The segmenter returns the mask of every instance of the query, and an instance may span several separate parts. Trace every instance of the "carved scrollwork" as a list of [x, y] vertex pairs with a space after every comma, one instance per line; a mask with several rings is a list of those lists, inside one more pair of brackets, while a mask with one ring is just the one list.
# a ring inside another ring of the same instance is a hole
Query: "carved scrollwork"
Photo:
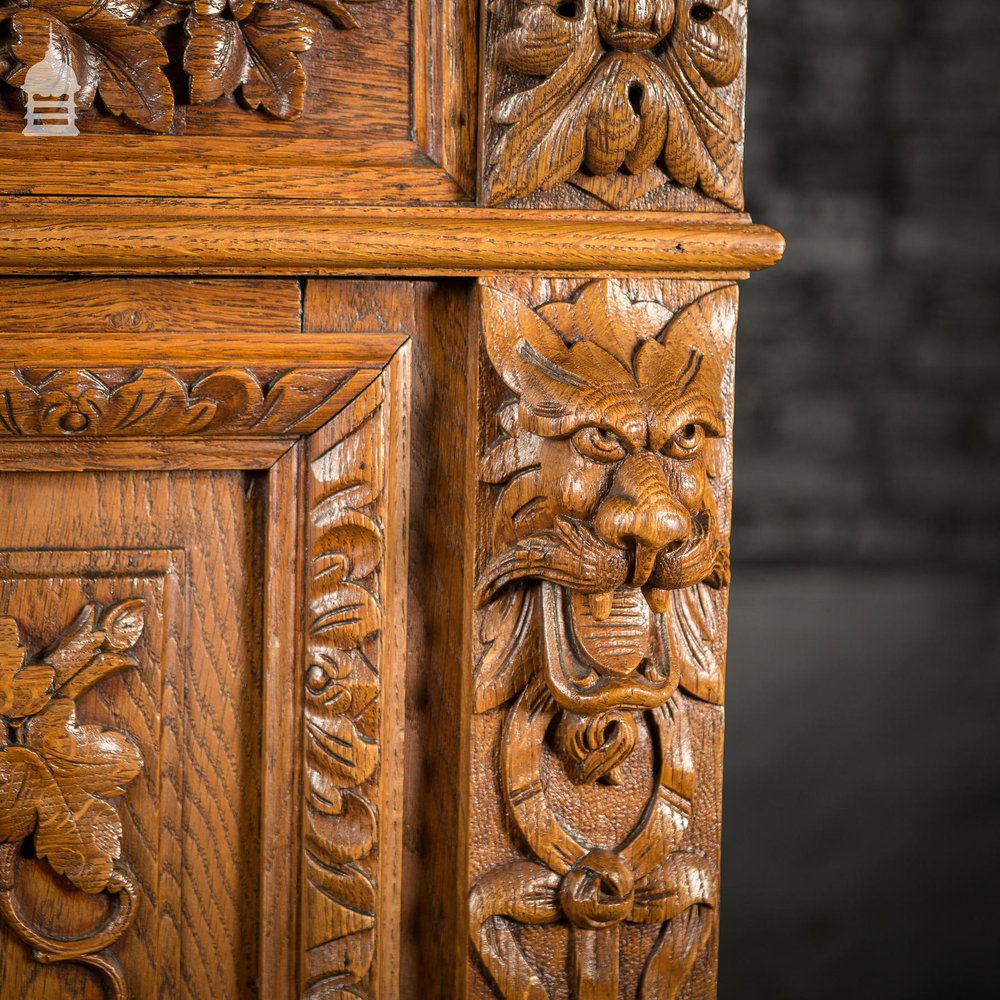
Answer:
[[[245, 105], [283, 119], [296, 119], [305, 109], [307, 81], [303, 57], [313, 46], [322, 19], [343, 30], [359, 28], [356, 9], [375, 0], [110, 0], [97, 6], [76, 0], [0, 0], [0, 24], [7, 22], [7, 36], [0, 44], [0, 80], [19, 88], [29, 67], [43, 60], [52, 45], [59, 60], [72, 68], [81, 89], [76, 99], [79, 108], [90, 108], [98, 97], [106, 110], [152, 132], [170, 131], [177, 101], [166, 71], [170, 65], [187, 76], [189, 103], [203, 105], [238, 92]], [[181, 24], [183, 32], [168, 31]]]
[[[498, 405], [499, 436], [481, 454], [480, 477], [489, 494], [489, 547], [477, 577], [480, 649], [474, 672], [475, 712], [505, 710], [498, 743], [501, 801], [528, 857], [481, 874], [470, 895], [471, 941], [499, 994], [511, 1000], [549, 997], [544, 974], [519, 943], [511, 924], [568, 924], [572, 930], [574, 996], [611, 1000], [619, 994], [619, 936], [628, 923], [661, 927], [638, 988], [640, 997], [674, 997], [714, 930], [718, 880], [715, 860], [689, 842], [698, 772], [690, 707], [698, 700], [721, 705], [723, 680], [719, 640], [721, 593], [728, 584], [728, 548], [721, 524], [718, 480], [726, 451], [728, 345], [736, 312], [733, 288], [713, 290], [676, 313], [658, 302], [631, 299], [615, 281], [586, 284], [573, 301], [532, 306], [495, 288], [483, 288], [483, 337], [492, 367], [511, 395]], [[545, 760], [554, 754], [572, 785], [591, 788], [589, 803], [611, 815], [636, 804], [636, 784], [619, 789], [638, 745], [647, 746], [653, 787], [626, 833], [605, 837], [579, 832], [551, 796]]]
[[237, 432], [264, 435], [306, 432], [322, 424], [341, 405], [336, 392], [354, 371], [302, 369], [285, 372], [265, 384], [248, 369], [230, 368], [214, 369], [188, 380], [168, 368], [105, 370], [58, 370], [36, 381], [20, 369], [0, 369], [0, 436], [106, 436], [185, 435]]
[[338, 418], [324, 451], [311, 461], [305, 726], [306, 730], [306, 998], [360, 995], [373, 960], [376, 912], [376, 854], [378, 842], [377, 774], [380, 762], [379, 727], [379, 673], [383, 611], [380, 587], [385, 549], [383, 530], [385, 489], [383, 403], [381, 384], [377, 382]]
[[[122, 823], [109, 798], [120, 796], [144, 765], [140, 751], [127, 734], [105, 727], [77, 722], [75, 701], [101, 681], [137, 665], [132, 650], [144, 631], [142, 600], [132, 599], [116, 603], [100, 614], [94, 605], [87, 605], [54, 645], [35, 661], [24, 648], [18, 623], [12, 617], [0, 617], [0, 914], [15, 933], [32, 948], [38, 961], [48, 963], [72, 961], [89, 965], [104, 972], [115, 1000], [124, 1000], [129, 995], [120, 968], [107, 951], [127, 930], [135, 915], [136, 889], [121, 859]], [[22, 845], [32, 835], [34, 856], [45, 861], [71, 884], [89, 894], [109, 893], [116, 904], [101, 927], [75, 938], [55, 937], [33, 926], [19, 910], [16, 897], [17, 858]]]
[[569, 181], [619, 209], [669, 181], [694, 189], [733, 208], [742, 209], [741, 114], [729, 91], [742, 69], [742, 44], [732, 15], [738, 4], [730, 0], [513, 0], [511, 19], [492, 26], [492, 96], [487, 103], [487, 143], [484, 185], [487, 204], [497, 204]]

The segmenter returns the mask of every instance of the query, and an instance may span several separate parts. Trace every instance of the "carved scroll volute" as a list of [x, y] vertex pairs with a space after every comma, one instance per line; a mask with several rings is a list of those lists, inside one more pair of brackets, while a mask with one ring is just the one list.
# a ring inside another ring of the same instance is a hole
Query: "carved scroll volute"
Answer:
[[[570, 931], [571, 994], [581, 1000], [611, 1000], [620, 996], [675, 997], [699, 960], [711, 967], [718, 877], [714, 817], [702, 815], [696, 788], [715, 785], [719, 765], [726, 591], [728, 583], [729, 444], [735, 289], [694, 283], [511, 283], [482, 288], [481, 443], [477, 593], [478, 648], [474, 671], [473, 774], [488, 773], [490, 759], [501, 763], [490, 809], [484, 790], [474, 790], [470, 935], [487, 983], [508, 1000], [551, 997], [550, 985], [565, 974], [557, 942]], [[520, 945], [515, 925], [556, 925], [529, 949]], [[506, 813], [510, 835], [490, 822], [495, 807]], [[658, 926], [653, 950], [638, 926]]]
[[[144, 765], [139, 749], [126, 733], [77, 720], [76, 700], [105, 679], [137, 665], [132, 650], [144, 631], [142, 599], [129, 599], [101, 611], [93, 605], [86, 605], [73, 623], [42, 655], [32, 656], [24, 646], [20, 626], [12, 617], [0, 617], [0, 915], [42, 963], [79, 962], [102, 971], [114, 998], [124, 1000], [129, 992], [120, 968], [108, 950], [124, 935], [135, 916], [137, 892], [121, 856], [122, 823], [110, 799], [122, 795]], [[76, 938], [57, 937], [30, 924], [17, 903], [18, 854], [27, 837], [33, 836], [33, 855], [47, 863], [77, 889], [90, 894], [109, 893], [114, 901], [111, 914], [99, 928]]]
[[[549, 191], [567, 181], [616, 209], [642, 201], [645, 207], [665, 207], [659, 190], [668, 184], [695, 190], [729, 208], [742, 209], [742, 89], [744, 0], [500, 0], [487, 6], [485, 66], [483, 202], [492, 205]], [[581, 204], [579, 195], [573, 200], [561, 197], [543, 203], [569, 207]]]

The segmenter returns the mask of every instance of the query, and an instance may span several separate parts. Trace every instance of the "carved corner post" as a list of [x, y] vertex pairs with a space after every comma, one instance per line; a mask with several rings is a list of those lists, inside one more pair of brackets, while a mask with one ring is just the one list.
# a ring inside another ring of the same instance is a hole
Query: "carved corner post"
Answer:
[[695, 233], [709, 221], [719, 229], [714, 258], [644, 276], [486, 277], [479, 282], [476, 499], [469, 781], [468, 916], [469, 958], [465, 995], [529, 1000], [710, 1000], [715, 997], [718, 937], [720, 803], [732, 465], [733, 388], [738, 266], [742, 207], [742, 124], [746, 0], [500, 0], [485, 7], [480, 202], [520, 209], [616, 209], [671, 210], [669, 220]]

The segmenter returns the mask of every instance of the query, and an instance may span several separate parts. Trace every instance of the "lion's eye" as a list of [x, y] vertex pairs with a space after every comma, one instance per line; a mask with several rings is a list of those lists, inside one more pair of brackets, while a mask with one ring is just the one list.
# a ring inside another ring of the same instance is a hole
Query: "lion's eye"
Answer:
[[691, 423], [686, 425], [676, 432], [663, 450], [668, 455], [678, 458], [690, 458], [699, 452], [706, 438], [705, 428], [700, 424]]
[[614, 432], [593, 426], [588, 426], [577, 431], [572, 438], [575, 447], [581, 455], [594, 461], [607, 463], [621, 461], [626, 456], [626, 448], [620, 439]]

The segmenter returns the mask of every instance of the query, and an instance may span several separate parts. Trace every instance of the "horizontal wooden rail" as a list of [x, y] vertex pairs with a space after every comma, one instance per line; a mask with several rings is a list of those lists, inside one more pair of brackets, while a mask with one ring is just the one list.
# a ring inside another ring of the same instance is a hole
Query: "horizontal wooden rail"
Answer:
[[160, 200], [124, 198], [89, 199], [86, 203], [70, 198], [0, 198], [0, 274], [86, 272], [91, 273], [236, 273], [317, 275], [360, 274], [456, 276], [527, 272], [557, 274], [739, 276], [774, 265], [782, 256], [785, 242], [777, 232], [734, 213], [675, 214], [489, 210], [472, 208], [383, 207], [353, 208], [301, 201], [275, 203], [208, 199]]

